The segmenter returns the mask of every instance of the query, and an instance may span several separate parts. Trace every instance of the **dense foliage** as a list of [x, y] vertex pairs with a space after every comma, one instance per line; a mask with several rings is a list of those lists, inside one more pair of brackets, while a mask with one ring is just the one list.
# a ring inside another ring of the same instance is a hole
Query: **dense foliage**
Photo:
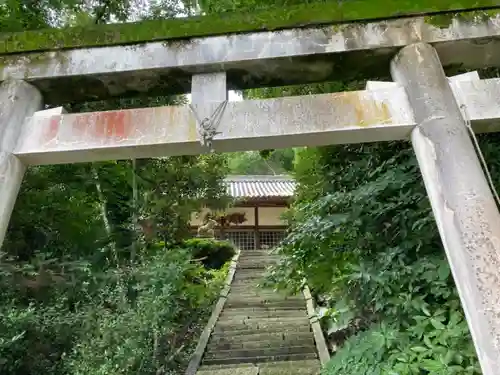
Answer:
[[[218, 207], [226, 202], [223, 179], [227, 172], [226, 157], [218, 154], [211, 155], [35, 167], [27, 171], [2, 249], [0, 267], [0, 374], [5, 375], [53, 374], [58, 375], [162, 374], [182, 372], [228, 270], [224, 265], [234, 251], [228, 244], [207, 243], [208, 255], [201, 260], [198, 245], [184, 241], [189, 235], [188, 218], [203, 205]], [[175, 14], [180, 6], [167, 1], [157, 2], [146, 15], [133, 8], [133, 1], [100, 0], [91, 2], [75, 0], [55, 0], [33, 1], [8, 0], [0, 8], [0, 31], [17, 31], [44, 27], [106, 22], [141, 16], [150, 18]], [[185, 102], [183, 97], [117, 99], [107, 102], [75, 103], [65, 109], [74, 112], [161, 105]]]
[[[225, 171], [220, 154], [207, 156], [136, 161], [141, 167], [134, 170], [130, 161], [31, 168], [28, 172], [15, 209], [3, 251], [0, 279], [2, 290], [0, 294], [0, 374], [37, 374], [47, 372], [55, 374], [146, 374], [173, 371], [184, 365], [215, 297], [225, 270], [221, 257], [206, 260], [212, 267], [205, 267], [197, 257], [198, 247], [181, 240], [187, 237], [187, 220], [190, 214], [211, 199], [218, 203]], [[221, 244], [227, 253], [233, 251], [225, 244]], [[133, 177], [137, 180], [134, 194]]]
[[277, 150], [272, 150], [252, 151], [232, 153], [228, 157], [228, 168], [232, 174], [245, 175], [270, 175], [289, 174], [293, 169], [293, 163], [295, 156], [295, 149], [279, 149]]
[[[282, 264], [272, 270], [269, 282], [279, 288], [297, 290], [307, 281], [321, 306], [319, 310], [332, 353], [332, 359], [324, 371], [325, 375], [343, 374], [356, 375], [479, 374], [480, 370], [467, 325], [434, 220], [415, 157], [410, 144], [406, 142], [385, 143], [300, 149], [296, 155], [294, 173], [298, 183], [297, 197], [287, 217], [291, 229], [279, 250], [286, 257]], [[497, 185], [500, 181], [499, 168], [500, 138], [496, 134], [481, 138], [481, 147]], [[316, 92], [334, 91], [359, 87], [358, 82], [346, 86], [325, 84], [316, 86]], [[284, 94], [285, 90], [269, 89], [251, 95], [275, 96]], [[287, 95], [301, 94], [308, 87], [286, 88]]]
[[280, 251], [290, 256], [274, 276], [280, 283], [294, 281], [297, 288], [306, 280], [326, 307], [328, 330], [336, 352], [326, 372], [330, 374], [463, 374], [479, 372], [477, 360], [458, 298], [411, 147], [405, 143], [333, 147], [302, 151], [297, 168], [299, 195], [290, 216], [292, 228]]

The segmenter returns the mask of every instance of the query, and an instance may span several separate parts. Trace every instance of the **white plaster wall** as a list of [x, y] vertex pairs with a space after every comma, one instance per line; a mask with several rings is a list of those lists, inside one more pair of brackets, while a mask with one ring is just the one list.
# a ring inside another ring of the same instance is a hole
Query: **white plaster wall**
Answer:
[[[231, 207], [224, 211], [227, 213], [232, 213], [237, 212], [244, 213], [247, 220], [241, 225], [247, 226], [251, 225], [255, 225], [254, 207]], [[199, 213], [193, 213], [191, 217], [190, 225], [194, 226], [198, 226], [202, 224], [205, 216], [210, 210], [205, 208]], [[236, 225], [231, 224], [232, 227]]]
[[287, 225], [280, 217], [287, 209], [286, 207], [259, 207], [259, 226], [276, 226]]

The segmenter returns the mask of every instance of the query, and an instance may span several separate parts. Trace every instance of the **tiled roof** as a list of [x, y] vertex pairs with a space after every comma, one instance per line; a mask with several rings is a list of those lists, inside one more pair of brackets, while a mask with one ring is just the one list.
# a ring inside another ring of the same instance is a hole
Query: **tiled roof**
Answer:
[[228, 192], [231, 197], [239, 199], [258, 198], [288, 198], [293, 196], [295, 187], [295, 182], [292, 177], [281, 175], [277, 176], [267, 175], [250, 175], [246, 176], [230, 176], [225, 179], [228, 187]]

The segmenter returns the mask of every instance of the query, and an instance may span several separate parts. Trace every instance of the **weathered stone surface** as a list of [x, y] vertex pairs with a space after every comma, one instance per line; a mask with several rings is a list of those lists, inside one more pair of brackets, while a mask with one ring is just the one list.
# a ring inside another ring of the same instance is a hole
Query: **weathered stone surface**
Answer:
[[[223, 309], [226, 298], [226, 296], [221, 294], [206, 325], [199, 338], [196, 348], [191, 357], [185, 372], [185, 375], [194, 375], [198, 369], [210, 338], [214, 327]], [[238, 251], [232, 258], [228, 273], [224, 285], [226, 286], [222, 289], [226, 289], [231, 284], [239, 255]]]
[[241, 256], [241, 260], [246, 259], [254, 257], [264, 256], [267, 257], [267, 256], [274, 257], [280, 257], [280, 255], [273, 253], [269, 250], [251, 250], [247, 251], [242, 251]]
[[[415, 122], [403, 87], [397, 86], [383, 89], [228, 103], [217, 128], [221, 134], [216, 136], [213, 144], [216, 151], [222, 152], [320, 145], [408, 139]], [[196, 117], [187, 107], [158, 107], [154, 108], [64, 115], [40, 119], [35, 117], [24, 124], [19, 142], [12, 153], [27, 165], [63, 163], [195, 154], [206, 152], [200, 145]], [[480, 81], [458, 82], [453, 88], [467, 107], [467, 112], [473, 126], [478, 131], [495, 131], [500, 129], [500, 78]], [[253, 278], [260, 274], [249, 269], [242, 274]], [[242, 276], [236, 275], [235, 280], [239, 280]], [[264, 274], [264, 269], [258, 271]]]
[[306, 285], [303, 289], [303, 294], [306, 301], [307, 310], [307, 314], [310, 322], [312, 331], [314, 336], [314, 339], [319, 357], [321, 365], [325, 366], [329, 362], [330, 358], [329, 350], [324, 336], [322, 330], [318, 317], [317, 317], [313, 299], [309, 287]]
[[254, 374], [256, 370], [258, 374], [273, 375], [314, 375], [319, 373], [319, 362], [316, 360], [297, 360], [293, 361], [268, 362], [260, 363], [256, 363], [224, 364], [205, 366], [200, 367], [199, 375], [213, 375]]
[[257, 367], [260, 369], [268, 369], [280, 367], [281, 368], [297, 368], [310, 367], [314, 368], [319, 369], [319, 364], [317, 360], [300, 360], [298, 361], [289, 361], [283, 362], [279, 361], [275, 362], [271, 361], [270, 362], [251, 364], [252, 363], [234, 364], [230, 364], [208, 365], [210, 366], [205, 365], [201, 366], [200, 370], [209, 370], [226, 369], [230, 369], [240, 367]]
[[247, 366], [245, 367], [234, 367], [225, 369], [221, 368], [213, 369], [202, 368], [196, 373], [199, 375], [259, 375], [259, 368], [255, 366]]
[[317, 366], [305, 367], [293, 367], [295, 368], [274, 366], [275, 367], [263, 368], [259, 369], [259, 375], [312, 375], [319, 374], [319, 369]]
[[313, 359], [317, 358], [317, 353], [302, 353], [300, 354], [286, 354], [270, 356], [251, 357], [227, 358], [222, 359], [222, 358], [205, 359], [203, 363], [209, 365], [216, 364], [236, 364], [248, 362], [251, 363], [263, 362], [286, 361], [292, 361], [308, 359]]
[[232, 301], [227, 300], [227, 307], [243, 307], [241, 308], [251, 307], [257, 305], [264, 305], [273, 308], [284, 307], [295, 308], [303, 304], [303, 302], [299, 300], [286, 300], [282, 301], [280, 300], [270, 301], [266, 301], [263, 299], [252, 299], [248, 298], [247, 300], [236, 299], [230, 300]]
[[245, 319], [245, 321], [222, 319], [218, 322], [214, 332], [244, 330], [260, 330], [277, 329], [285, 330], [290, 327], [292, 329], [299, 325], [309, 326], [308, 317], [302, 317], [300, 318], [278, 318], [256, 319]]
[[[304, 369], [297, 371], [297, 375], [310, 375], [320, 367], [314, 339], [309, 320], [306, 311], [306, 301], [302, 295], [287, 297], [281, 293], [277, 293], [269, 289], [257, 288], [257, 284], [260, 279], [246, 279], [244, 283], [235, 288], [237, 281], [233, 281], [226, 303], [213, 332], [204, 355], [200, 374], [207, 370], [216, 375], [217, 368], [210, 366], [209, 370], [205, 365], [213, 365], [217, 364], [241, 366], [248, 368], [244, 363], [252, 363], [259, 368], [260, 364], [277, 361], [283, 364], [287, 361], [315, 359], [314, 371]], [[242, 262], [240, 262], [235, 273], [235, 279], [242, 274], [256, 274], [255, 270], [240, 268]], [[281, 375], [284, 370], [277, 364], [274, 368], [271, 364], [266, 373]], [[258, 257], [263, 261], [269, 261], [262, 253]]]
[[264, 349], [274, 347], [302, 346], [313, 347], [314, 349], [314, 341], [310, 334], [305, 338], [301, 339], [295, 336], [288, 337], [287, 341], [281, 337], [278, 337], [274, 340], [267, 338], [266, 340], [233, 342], [228, 340], [224, 340], [214, 341], [210, 343], [207, 347], [207, 351], [213, 352], [219, 350], [228, 350], [251, 349]]
[[[219, 14], [211, 12], [207, 15], [144, 21], [133, 23], [116, 23], [59, 29], [55, 28], [5, 33], [0, 34], [0, 54], [10, 54], [18, 52], [53, 51], [71, 48], [96, 47], [142, 43], [159, 40], [188, 40], [194, 37], [220, 35], [235, 33], [246, 33], [254, 31], [288, 29], [298, 26], [302, 27], [321, 24], [336, 24], [340, 22], [366, 21], [370, 19], [377, 19], [409, 16], [419, 14], [454, 13], [463, 11], [462, 17], [473, 18], [478, 8], [489, 8], [498, 4], [491, 0], [438, 0], [419, 0], [415, 2], [386, 1], [382, 8], [373, 0], [359, 0], [345, 3], [339, 1], [298, 3], [284, 8], [258, 8], [250, 12], [235, 11]], [[480, 11], [480, 15], [492, 13]]]
[[297, 306], [292, 309], [285, 307], [281, 307], [259, 306], [255, 306], [243, 307], [233, 308], [226, 306], [223, 313], [232, 314], [237, 313], [241, 314], [262, 313], [262, 314], [267, 313], [272, 313], [274, 314], [281, 313], [285, 314], [287, 312], [299, 311], [304, 314], [306, 309], [305, 303], [303, 306]]
[[[406, 138], [413, 127], [413, 116], [405, 100], [404, 90], [399, 88], [389, 90], [363, 91], [228, 103], [216, 129], [222, 134], [216, 136], [212, 146], [219, 152], [268, 148], [279, 148], [303, 145], [323, 145], [331, 143], [358, 142], [377, 139], [381, 140]], [[167, 106], [140, 109], [61, 115], [39, 120], [35, 117], [23, 127], [19, 143], [14, 151], [15, 155], [28, 164], [48, 164], [198, 154], [206, 152], [200, 145], [197, 118], [188, 106]]]
[[[412, 142], [444, 248], [446, 252], [476, 349], [483, 375], [497, 375], [500, 367], [500, 213], [479, 160], [454, 92], [445, 76], [438, 55], [431, 45], [421, 43], [404, 47], [392, 62], [391, 69], [394, 80], [405, 87], [419, 125], [412, 133]], [[500, 100], [497, 91], [495, 100]]]
[[241, 319], [250, 317], [253, 318], [290, 317], [300, 317], [307, 316], [305, 310], [269, 310], [265, 311], [257, 310], [246, 310], [238, 309], [234, 311], [228, 309], [222, 313], [220, 317], [221, 319], [224, 318], [234, 319], [238, 318]]
[[235, 349], [229, 350], [220, 350], [208, 351], [205, 355], [205, 359], [214, 359], [247, 358], [262, 357], [284, 355], [296, 354], [311, 353], [315, 354], [315, 345], [301, 346], [291, 345], [289, 346], [276, 346], [256, 348]]
[[234, 343], [253, 342], [266, 342], [264, 343], [274, 342], [278, 344], [285, 342], [296, 340], [300, 341], [301, 340], [312, 339], [311, 330], [304, 330], [302, 331], [287, 331], [289, 332], [277, 331], [266, 332], [252, 331], [248, 332], [244, 335], [240, 334], [231, 336], [223, 333], [214, 333], [211, 338], [209, 345], [213, 342], [215, 343], [224, 342]]
[[19, 191], [26, 167], [13, 152], [19, 139], [22, 126], [27, 117], [31, 116], [42, 107], [42, 98], [38, 90], [34, 87], [22, 81], [8, 81], [0, 84], [0, 248], [1, 248], [7, 229], [12, 211]]
[[214, 331], [214, 335], [219, 336], [223, 335], [230, 336], [247, 336], [257, 334], [282, 334], [286, 332], [290, 334], [302, 334], [307, 333], [312, 334], [311, 330], [309, 325], [289, 325], [285, 326], [272, 326], [265, 328], [252, 328], [244, 329], [245, 328], [238, 329], [217, 329], [217, 326]]
[[500, 66], [500, 16], [493, 16], [476, 20], [452, 19], [449, 25], [443, 27], [433, 26], [426, 17], [407, 18], [368, 23], [325, 27], [198, 38], [187, 41], [155, 42], [135, 45], [74, 49], [18, 55], [0, 56], [0, 80], [11, 78], [28, 80], [40, 89], [48, 102], [54, 104], [140, 94], [155, 95], [186, 93], [191, 90], [191, 75], [227, 71], [229, 89], [236, 89], [306, 83], [333, 80], [369, 79], [389, 74], [389, 62], [400, 48], [415, 42], [426, 42], [434, 45], [445, 68], [457, 68], [476, 69], [491, 66]]

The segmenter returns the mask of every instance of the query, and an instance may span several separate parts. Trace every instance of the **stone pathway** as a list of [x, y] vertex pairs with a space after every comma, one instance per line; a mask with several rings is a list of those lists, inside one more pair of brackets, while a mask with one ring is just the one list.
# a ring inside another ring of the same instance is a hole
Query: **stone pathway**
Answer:
[[276, 255], [270, 255], [268, 250], [241, 251], [241, 253], [229, 294], [210, 338], [197, 375], [315, 375], [319, 373], [320, 363], [306, 309], [306, 303], [302, 294], [290, 297], [286, 297], [271, 290], [262, 289], [257, 287], [263, 276], [266, 267], [277, 260]]

